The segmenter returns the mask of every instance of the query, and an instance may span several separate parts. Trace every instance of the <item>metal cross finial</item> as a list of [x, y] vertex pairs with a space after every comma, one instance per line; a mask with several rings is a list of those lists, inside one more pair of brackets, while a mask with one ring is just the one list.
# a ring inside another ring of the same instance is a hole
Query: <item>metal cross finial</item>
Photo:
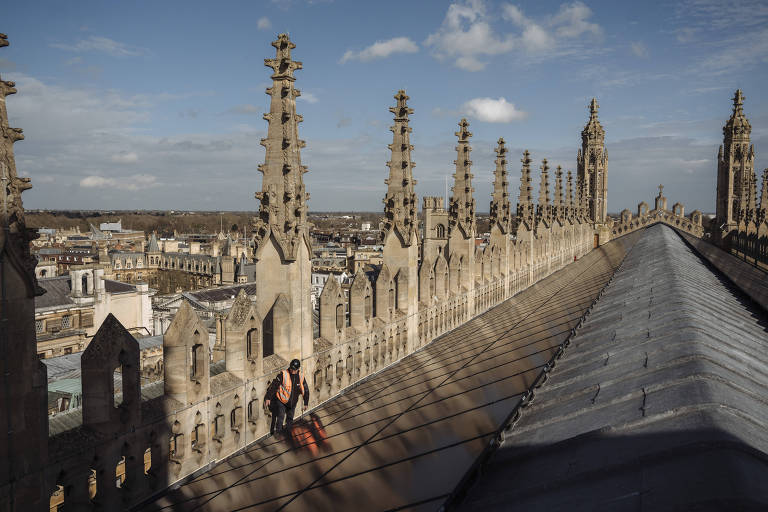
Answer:
[[741, 89], [737, 89], [737, 90], [733, 99], [734, 103], [734, 107], [738, 108], [742, 106], [745, 99]]

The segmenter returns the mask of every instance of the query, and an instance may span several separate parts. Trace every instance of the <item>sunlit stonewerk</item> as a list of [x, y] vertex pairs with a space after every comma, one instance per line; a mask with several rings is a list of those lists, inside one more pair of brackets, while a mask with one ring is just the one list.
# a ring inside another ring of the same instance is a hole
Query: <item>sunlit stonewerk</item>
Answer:
[[[669, 206], [661, 185], [653, 210], [645, 202], [613, 219], [607, 215], [607, 150], [594, 98], [573, 173], [541, 160], [535, 204], [531, 154], [524, 151], [516, 210], [511, 206], [507, 170], [512, 159], [502, 137], [495, 148], [495, 169], [472, 169], [469, 120], [459, 120], [452, 197], [425, 197], [420, 225], [409, 121], [414, 112], [403, 89], [395, 93], [393, 135], [384, 195], [383, 260], [374, 272], [356, 271], [346, 296], [338, 279], [328, 278], [319, 297], [319, 337], [312, 336], [311, 247], [298, 125], [295, 44], [283, 33], [272, 43], [277, 54], [263, 63], [272, 70], [265, 157], [258, 213], [252, 224], [255, 290], [239, 289], [226, 316], [218, 319], [213, 363], [209, 354], [209, 331], [192, 304], [176, 296], [178, 310], [162, 338], [162, 356], [152, 356], [163, 377], [145, 383], [144, 350], [115, 315], [108, 315], [81, 356], [82, 403], [48, 419], [46, 408], [46, 369], [35, 350], [35, 298], [45, 291], [37, 285], [20, 194], [32, 185], [16, 173], [12, 144], [22, 139], [21, 130], [8, 127], [5, 98], [16, 92], [13, 83], [0, 81], [0, 291], [0, 362], [2, 369], [0, 464], [0, 510], [258, 510], [509, 509], [515, 507], [570, 510], [765, 509], [768, 505], [765, 397], [768, 393], [766, 314], [768, 295], [766, 240], [768, 172], [763, 174], [759, 201], [742, 91], [737, 91], [718, 162], [716, 239], [727, 251], [708, 243], [700, 211], [686, 215], [682, 204]], [[311, 389], [311, 411], [286, 432], [267, 437], [270, 420], [262, 402], [271, 377], [297, 357]], [[493, 175], [488, 244], [476, 244], [475, 174]], [[166, 260], [153, 237], [148, 251], [149, 265], [163, 265]], [[91, 287], [101, 289], [104, 276], [94, 273]]]

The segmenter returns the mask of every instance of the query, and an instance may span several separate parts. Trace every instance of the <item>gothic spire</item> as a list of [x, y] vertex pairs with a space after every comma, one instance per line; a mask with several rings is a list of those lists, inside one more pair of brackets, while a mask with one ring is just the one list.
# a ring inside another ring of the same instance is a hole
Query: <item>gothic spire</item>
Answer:
[[550, 193], [549, 187], [548, 172], [549, 168], [547, 160], [543, 158], [541, 168], [540, 188], [537, 209], [537, 217], [549, 221], [551, 216]]
[[300, 151], [305, 145], [305, 141], [299, 139], [298, 125], [303, 119], [296, 111], [296, 99], [301, 92], [294, 88], [294, 71], [302, 68], [302, 63], [291, 59], [291, 50], [296, 47], [286, 34], [280, 34], [272, 44], [276, 50], [276, 58], [264, 60], [265, 66], [272, 68], [274, 72], [271, 77], [274, 83], [265, 91], [271, 97], [270, 112], [263, 116], [268, 122], [267, 137], [259, 141], [266, 149], [265, 164], [259, 165], [258, 170], [263, 173], [262, 190], [254, 195], [260, 202], [259, 216], [254, 220], [255, 241], [260, 249], [272, 234], [282, 254], [283, 261], [296, 261], [299, 243], [303, 240], [311, 254], [311, 247], [306, 216], [307, 210], [306, 202], [309, 198], [303, 180], [303, 175], [308, 169], [301, 164]]
[[[26, 228], [21, 194], [31, 188], [30, 179], [18, 177], [15, 161], [13, 147], [14, 143], [24, 138], [22, 129], [9, 127], [5, 98], [17, 92], [14, 81], [5, 81], [0, 78], [0, 253], [6, 250], [11, 254], [13, 259], [22, 267], [23, 274], [33, 293], [43, 293], [36, 285], [34, 270], [36, 260], [30, 255], [29, 242], [37, 237], [35, 232]], [[9, 45], [6, 34], [0, 34], [0, 47], [4, 47]]]
[[761, 189], [760, 202], [758, 212], [758, 222], [760, 222], [768, 220], [768, 167], [763, 171], [762, 178], [762, 185]]
[[497, 142], [496, 154], [493, 191], [490, 206], [490, 220], [491, 226], [497, 225], [502, 233], [506, 233], [508, 229], [510, 221], [510, 206], [508, 194], [508, 188], [506, 164], [506, 156], [507, 150], [505, 146], [505, 142], [503, 138], [499, 138]]
[[582, 139], [582, 146], [577, 155], [577, 178], [582, 181], [581, 185], [585, 209], [584, 215], [591, 221], [597, 223], [604, 223], [607, 219], [607, 152], [605, 148], [605, 131], [598, 120], [598, 113], [599, 105], [594, 97], [589, 104], [590, 118], [581, 133]]
[[563, 217], [564, 204], [563, 206], [562, 185], [562, 171], [561, 166], [558, 165], [556, 168], [555, 177], [556, 177], [555, 188], [555, 192], [553, 205], [554, 215], [559, 218]]
[[473, 196], [472, 178], [470, 154], [471, 150], [469, 139], [473, 134], [468, 130], [469, 124], [466, 119], [462, 119], [458, 124], [460, 130], [454, 133], [458, 138], [458, 145], [456, 146], [457, 158], [454, 162], [455, 166], [453, 193], [450, 201], [449, 226], [451, 230], [458, 228], [465, 239], [474, 237], [476, 231], [475, 214], [475, 204]]
[[566, 193], [566, 201], [565, 208], [566, 216], [570, 217], [573, 213], [573, 205], [572, 182], [572, 173], [570, 170], [567, 172]]
[[605, 135], [605, 131], [599, 122], [598, 115], [599, 104], [597, 102], [596, 98], [593, 97], [589, 105], [590, 113], [590, 117], [588, 122], [582, 132], [582, 136], [583, 144], [585, 145], [591, 141], [602, 141]]
[[412, 168], [416, 166], [411, 160], [411, 152], [413, 148], [408, 138], [412, 130], [408, 125], [409, 116], [414, 111], [406, 105], [409, 98], [403, 90], [399, 90], [394, 97], [397, 101], [397, 106], [388, 108], [394, 115], [394, 124], [390, 129], [393, 133], [393, 142], [387, 146], [391, 151], [391, 160], [386, 164], [389, 168], [389, 177], [385, 182], [388, 187], [386, 195], [383, 201], [385, 205], [385, 226], [384, 233], [395, 229], [399, 234], [405, 246], [412, 244], [411, 235], [418, 223], [417, 216], [417, 200], [414, 187], [416, 182], [413, 178]]
[[751, 133], [751, 126], [744, 113], [743, 108], [745, 97], [740, 89], [737, 89], [732, 100], [733, 102], [733, 109], [732, 114], [723, 129], [724, 134], [727, 143], [731, 139], [736, 139], [749, 141], [749, 137]]
[[522, 160], [521, 177], [517, 210], [517, 216], [531, 226], [534, 212], [532, 197], [532, 182], [530, 172], [530, 165], [532, 162], [529, 151], [525, 149]]

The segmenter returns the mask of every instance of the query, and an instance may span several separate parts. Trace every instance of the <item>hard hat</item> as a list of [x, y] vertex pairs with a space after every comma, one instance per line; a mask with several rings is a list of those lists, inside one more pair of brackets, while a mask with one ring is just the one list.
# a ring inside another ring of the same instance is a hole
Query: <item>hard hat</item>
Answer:
[[290, 363], [289, 368], [293, 370], [297, 370], [300, 368], [301, 364], [299, 360], [297, 359], [293, 359]]

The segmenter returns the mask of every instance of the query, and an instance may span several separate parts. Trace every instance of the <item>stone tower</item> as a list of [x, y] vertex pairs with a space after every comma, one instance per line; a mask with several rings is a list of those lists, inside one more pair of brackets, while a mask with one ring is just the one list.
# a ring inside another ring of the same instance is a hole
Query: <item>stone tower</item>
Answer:
[[[5, 97], [17, 93], [14, 82], [0, 80], [0, 185], [0, 291], [0, 415], [2, 419], [2, 434], [0, 438], [0, 510], [16, 510], [19, 503], [31, 510], [47, 510], [50, 491], [46, 489], [42, 476], [48, 457], [47, 378], [46, 368], [37, 358], [34, 320], [35, 296], [43, 294], [36, 281], [34, 271], [36, 260], [30, 255], [29, 242], [36, 237], [33, 231], [26, 228], [21, 193], [30, 188], [29, 178], [18, 178], [12, 144], [24, 138], [21, 129], [9, 127]], [[7, 36], [0, 33], [0, 47], [8, 46]]]
[[743, 111], [744, 95], [740, 89], [734, 94], [732, 115], [723, 128], [724, 142], [719, 148], [718, 161], [716, 220], [718, 234], [723, 238], [738, 227], [739, 222], [745, 222], [752, 217], [750, 202], [754, 202], [756, 191], [756, 178], [754, 168], [754, 149], [750, 142], [751, 126]]
[[473, 135], [468, 129], [469, 123], [463, 118], [458, 124], [460, 130], [454, 133], [458, 137], [457, 156], [455, 162], [454, 184], [452, 188], [453, 195], [450, 200], [449, 217], [449, 267], [454, 268], [459, 268], [460, 272], [451, 275], [459, 276], [451, 284], [451, 289], [459, 293], [463, 290], [468, 292], [469, 306], [469, 312], [474, 312], [474, 278], [473, 274], [475, 254], [475, 234], [476, 230], [475, 207], [473, 192], [470, 153], [471, 149], [468, 139]]
[[255, 250], [255, 278], [260, 285], [257, 298], [257, 310], [264, 323], [262, 331], [264, 356], [276, 354], [286, 359], [309, 357], [313, 352], [312, 325], [312, 313], [309, 293], [311, 274], [311, 245], [306, 215], [309, 196], [305, 189], [303, 175], [308, 169], [301, 164], [300, 152], [305, 142], [299, 139], [298, 124], [303, 118], [296, 113], [296, 98], [301, 94], [294, 86], [294, 71], [302, 68], [302, 63], [292, 60], [291, 51], [295, 46], [286, 34], [280, 34], [272, 44], [276, 50], [276, 58], [263, 60], [265, 65], [273, 70], [272, 86], [265, 90], [270, 97], [270, 111], [263, 116], [268, 123], [267, 137], [260, 141], [266, 150], [265, 162], [257, 168], [263, 173], [262, 190], [255, 195], [260, 202], [259, 214], [253, 223]]
[[388, 163], [389, 177], [385, 181], [387, 188], [384, 204], [385, 219], [383, 233], [383, 262], [392, 274], [398, 287], [397, 296], [405, 300], [397, 300], [397, 309], [408, 316], [408, 345], [409, 351], [417, 340], [418, 320], [418, 284], [419, 244], [417, 212], [418, 204], [414, 188], [415, 182], [412, 171], [415, 164], [410, 160], [413, 147], [410, 143], [409, 115], [414, 111], [407, 106], [408, 96], [400, 89], [394, 97], [397, 102], [396, 106], [389, 109], [394, 116], [394, 124], [390, 129], [393, 134], [392, 143], [388, 146], [392, 155]]
[[607, 213], [607, 151], [605, 147], [605, 132], [598, 119], [598, 111], [599, 105], [594, 97], [590, 104], [590, 118], [582, 132], [582, 146], [577, 155], [577, 176], [583, 183], [586, 194], [584, 198], [587, 208], [587, 217], [591, 222], [601, 224], [606, 221]]
[[157, 239], [156, 234], [153, 232], [150, 237], [150, 239], [146, 251], [146, 256], [145, 260], [149, 268], [158, 269], [160, 266], [162, 255]]
[[520, 183], [517, 213], [519, 220], [526, 223], [530, 230], [533, 226], [534, 208], [532, 197], [532, 184], [530, 170], [531, 159], [528, 150], [525, 150], [523, 154]]
[[436, 261], [437, 255], [442, 255], [447, 259], [445, 252], [448, 238], [448, 212], [444, 207], [444, 197], [428, 196], [423, 198], [424, 229], [422, 241], [422, 260]]

